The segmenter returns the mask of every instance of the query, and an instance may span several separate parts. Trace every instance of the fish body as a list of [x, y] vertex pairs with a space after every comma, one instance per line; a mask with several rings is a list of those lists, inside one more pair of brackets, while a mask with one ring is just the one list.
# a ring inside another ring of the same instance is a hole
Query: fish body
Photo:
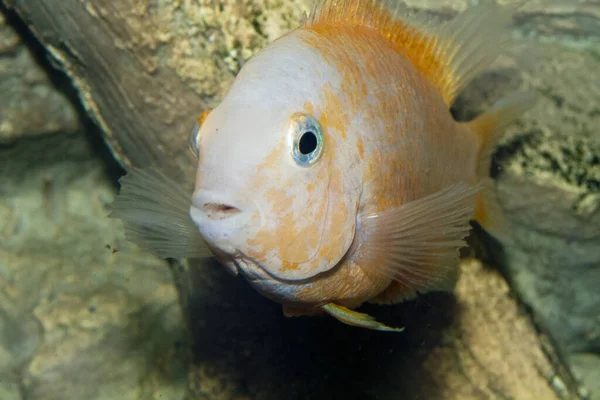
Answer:
[[[197, 174], [187, 224], [169, 236], [173, 242], [185, 235], [184, 243], [205, 244], [220, 261], [234, 273], [240, 272], [260, 293], [282, 304], [286, 315], [307, 315], [325, 312], [346, 323], [373, 329], [394, 330], [352, 310], [365, 302], [395, 303], [430, 290], [452, 290], [458, 275], [458, 251], [470, 229], [469, 220], [474, 219], [492, 232], [500, 227], [485, 189], [492, 151], [501, 129], [534, 103], [532, 95], [516, 94], [470, 123], [456, 123], [448, 110], [459, 91], [494, 59], [505, 40], [502, 35], [511, 13], [493, 4], [473, 7], [446, 24], [435, 25], [405, 17], [406, 12], [375, 0], [321, 0], [300, 27], [273, 42], [245, 64], [222, 102], [213, 110], [203, 114], [192, 133], [194, 151], [198, 156]], [[134, 226], [142, 244], [152, 229], [154, 215], [134, 216], [116, 202], [117, 216]], [[190, 255], [189, 251], [171, 251], [166, 239], [158, 254], [181, 257]], [[161, 179], [148, 178], [136, 188], [162, 186]], [[140, 197], [140, 190], [125, 193], [125, 198]], [[156, 195], [150, 201], [169, 209]]]

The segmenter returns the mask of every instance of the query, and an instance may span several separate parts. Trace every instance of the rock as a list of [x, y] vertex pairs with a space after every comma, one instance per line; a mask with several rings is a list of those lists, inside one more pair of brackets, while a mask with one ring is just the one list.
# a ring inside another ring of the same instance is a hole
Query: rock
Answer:
[[[301, 17], [300, 0], [290, 2], [254, 0], [217, 6], [212, 1], [184, 2], [161, 0], [153, 3], [137, 0], [118, 2], [107, 0], [86, 3], [70, 0], [54, 2], [5, 1], [8, 6], [13, 7], [39, 28], [43, 27], [44, 42], [51, 55], [74, 80], [84, 106], [102, 130], [114, 154], [125, 165], [168, 165], [174, 173], [191, 173], [187, 133], [200, 113], [222, 96], [241, 64], [270, 40], [293, 27]], [[71, 15], [64, 20], [58, 15]]]
[[26, 140], [22, 138], [9, 147], [0, 149], [0, 312], [0, 398], [59, 400], [103, 399], [182, 398], [187, 373], [183, 343], [185, 330], [171, 276], [165, 264], [124, 241], [121, 230], [108, 218], [106, 206], [115, 194], [115, 185], [108, 177], [103, 160], [82, 133], [71, 134], [59, 133]]
[[21, 400], [20, 391], [17, 383], [5, 380], [0, 382], [0, 398], [7, 400]]
[[[564, 15], [565, 7], [554, 12], [553, 24], [531, 30], [531, 20], [526, 25], [531, 35], [545, 37], [544, 42], [518, 48], [499, 63], [499, 67], [476, 80], [465, 92], [454, 108], [460, 119], [469, 119], [488, 107], [505, 93], [518, 88], [531, 88], [542, 94], [538, 105], [508, 130], [506, 137], [496, 153], [496, 165], [494, 171], [500, 207], [509, 222], [508, 235], [504, 239], [502, 253], [497, 255], [504, 273], [521, 300], [530, 308], [539, 328], [548, 334], [558, 346], [565, 359], [576, 360], [579, 353], [598, 352], [600, 337], [600, 273], [597, 267], [600, 263], [600, 135], [598, 128], [600, 121], [600, 89], [597, 72], [600, 68], [598, 38], [600, 30], [588, 28], [598, 25], [599, 9], [587, 3], [574, 21]], [[531, 51], [523, 73], [515, 69], [517, 55], [522, 58], [525, 51]], [[560, 20], [564, 29], [550, 39], [550, 27]], [[583, 366], [578, 366], [579, 375], [588, 376]], [[588, 387], [592, 397], [597, 396], [592, 387]]]
[[597, 127], [600, 122], [600, 88], [596, 78], [600, 63], [595, 50], [583, 51], [556, 43], [546, 43], [531, 49], [536, 61], [522, 74], [505, 62], [504, 67], [485, 74], [469, 87], [456, 106], [460, 118], [468, 119], [488, 107], [505, 93], [519, 87], [533, 89], [541, 93], [539, 104], [508, 130], [506, 137], [496, 153], [496, 166], [494, 172], [497, 178], [498, 201], [509, 224], [509, 235], [504, 239], [503, 270], [520, 298], [531, 308], [540, 327], [548, 332], [566, 354], [597, 350], [600, 344], [600, 273], [597, 267], [600, 263], [600, 135]]
[[589, 390], [589, 400], [600, 400], [600, 358], [598, 354], [588, 353], [582, 353], [570, 357], [570, 362], [574, 367], [575, 373], [584, 383]]
[[48, 75], [47, 71], [40, 66], [30, 48], [25, 45], [13, 26], [8, 23], [6, 14], [0, 10], [0, 91], [2, 95], [2, 107], [0, 107], [0, 145], [8, 143], [24, 136], [35, 136], [43, 134], [60, 132], [67, 133], [75, 131], [78, 126], [78, 118], [75, 108], [62, 92], [55, 88]]

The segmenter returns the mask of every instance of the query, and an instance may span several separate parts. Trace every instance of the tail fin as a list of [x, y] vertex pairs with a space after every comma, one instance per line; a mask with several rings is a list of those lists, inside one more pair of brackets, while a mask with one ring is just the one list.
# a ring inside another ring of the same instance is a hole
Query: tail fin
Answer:
[[479, 145], [477, 167], [477, 175], [484, 185], [483, 190], [478, 194], [475, 215], [475, 220], [487, 231], [496, 236], [502, 236], [505, 231], [504, 220], [498, 207], [491, 186], [491, 179], [489, 175], [492, 154], [498, 143], [505, 128], [536, 104], [538, 96], [533, 92], [518, 92], [510, 95], [500, 100], [487, 112], [479, 116], [467, 124], [473, 133], [477, 136]]

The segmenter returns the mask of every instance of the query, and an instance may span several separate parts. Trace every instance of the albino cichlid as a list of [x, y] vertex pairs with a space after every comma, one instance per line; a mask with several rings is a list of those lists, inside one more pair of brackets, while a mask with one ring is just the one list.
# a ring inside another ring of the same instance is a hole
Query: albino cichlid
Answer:
[[245, 64], [219, 106], [202, 114], [191, 134], [191, 144], [198, 157], [197, 175], [193, 195], [155, 169], [133, 170], [121, 180], [122, 189], [113, 206], [113, 216], [123, 220], [133, 240], [164, 258], [201, 257], [213, 253], [231, 272], [242, 274], [262, 295], [282, 304], [285, 315], [329, 314], [348, 324], [379, 330], [396, 330], [352, 309], [366, 302], [392, 304], [432, 290], [452, 290], [457, 279], [459, 252], [474, 220], [493, 234], [500, 229], [501, 220], [495, 212], [487, 184], [491, 155], [502, 129], [535, 103], [531, 93], [513, 94], [470, 123], [457, 123], [448, 110], [462, 88], [494, 61], [506, 42], [511, 10], [489, 2], [467, 9], [452, 20], [441, 23], [419, 16], [409, 18], [406, 8], [377, 0], [321, 0], [299, 27], [270, 44]]

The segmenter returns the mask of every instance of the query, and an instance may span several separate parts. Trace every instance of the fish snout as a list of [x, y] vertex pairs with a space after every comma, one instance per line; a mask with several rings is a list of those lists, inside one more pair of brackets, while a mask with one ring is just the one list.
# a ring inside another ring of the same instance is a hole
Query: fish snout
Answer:
[[192, 197], [192, 206], [190, 210], [190, 215], [206, 242], [223, 253], [231, 256], [236, 253], [239, 248], [244, 246], [251, 226], [252, 217], [256, 214], [256, 208], [250, 200], [228, 194], [198, 189]]
[[253, 229], [253, 222], [257, 213], [257, 209], [251, 200], [221, 192], [198, 189], [192, 197], [192, 206], [190, 210], [190, 215], [204, 239], [209, 245], [230, 256], [236, 253], [240, 248], [244, 248], [249, 234]]

